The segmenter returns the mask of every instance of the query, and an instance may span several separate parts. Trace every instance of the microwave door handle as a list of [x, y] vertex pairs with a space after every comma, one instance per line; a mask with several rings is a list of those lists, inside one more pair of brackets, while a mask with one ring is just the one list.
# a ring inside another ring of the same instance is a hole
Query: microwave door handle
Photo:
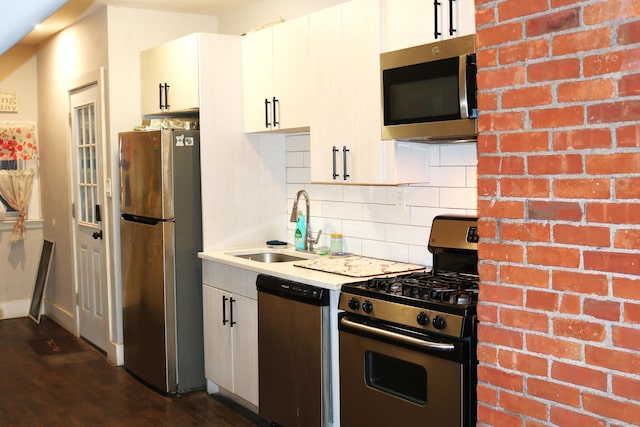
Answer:
[[467, 85], [467, 68], [466, 70], [467, 55], [461, 55], [459, 58], [458, 82], [459, 88], [459, 100], [460, 116], [463, 120], [469, 118], [468, 100]]

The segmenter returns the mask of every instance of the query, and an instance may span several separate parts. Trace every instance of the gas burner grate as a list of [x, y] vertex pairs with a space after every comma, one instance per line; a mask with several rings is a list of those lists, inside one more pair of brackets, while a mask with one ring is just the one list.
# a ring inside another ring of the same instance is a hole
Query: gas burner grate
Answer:
[[363, 285], [366, 289], [383, 294], [399, 295], [413, 299], [461, 305], [471, 304], [477, 302], [478, 290], [478, 276], [469, 274], [452, 272], [419, 272], [390, 278], [372, 278]]

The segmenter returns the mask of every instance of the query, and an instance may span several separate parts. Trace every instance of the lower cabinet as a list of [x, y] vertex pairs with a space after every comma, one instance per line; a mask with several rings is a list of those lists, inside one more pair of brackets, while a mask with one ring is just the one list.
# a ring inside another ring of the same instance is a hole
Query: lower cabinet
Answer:
[[220, 289], [205, 283], [203, 287], [203, 310], [204, 332], [205, 362], [205, 376], [210, 381], [254, 405], [258, 406], [258, 356], [257, 349], [258, 345], [257, 312], [257, 300], [232, 292], [227, 289]]

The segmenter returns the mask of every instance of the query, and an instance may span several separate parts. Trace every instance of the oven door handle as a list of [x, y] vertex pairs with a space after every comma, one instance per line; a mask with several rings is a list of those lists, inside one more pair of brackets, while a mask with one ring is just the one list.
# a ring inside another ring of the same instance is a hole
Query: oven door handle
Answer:
[[385, 330], [352, 321], [343, 316], [340, 320], [341, 325], [358, 331], [365, 332], [382, 337], [392, 339], [402, 343], [404, 343], [428, 349], [442, 351], [452, 351], [456, 348], [453, 344], [447, 343], [443, 343], [425, 340], [420, 339], [390, 331]]

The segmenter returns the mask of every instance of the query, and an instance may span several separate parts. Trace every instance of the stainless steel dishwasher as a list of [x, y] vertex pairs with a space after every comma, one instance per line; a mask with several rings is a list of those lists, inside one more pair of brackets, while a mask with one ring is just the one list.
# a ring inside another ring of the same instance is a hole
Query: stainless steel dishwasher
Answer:
[[259, 414], [274, 423], [286, 427], [299, 426], [303, 427], [318, 426], [325, 426], [332, 420], [329, 380], [331, 374], [329, 359], [329, 290], [266, 275], [260, 274], [257, 278], [258, 302], [259, 393]]

